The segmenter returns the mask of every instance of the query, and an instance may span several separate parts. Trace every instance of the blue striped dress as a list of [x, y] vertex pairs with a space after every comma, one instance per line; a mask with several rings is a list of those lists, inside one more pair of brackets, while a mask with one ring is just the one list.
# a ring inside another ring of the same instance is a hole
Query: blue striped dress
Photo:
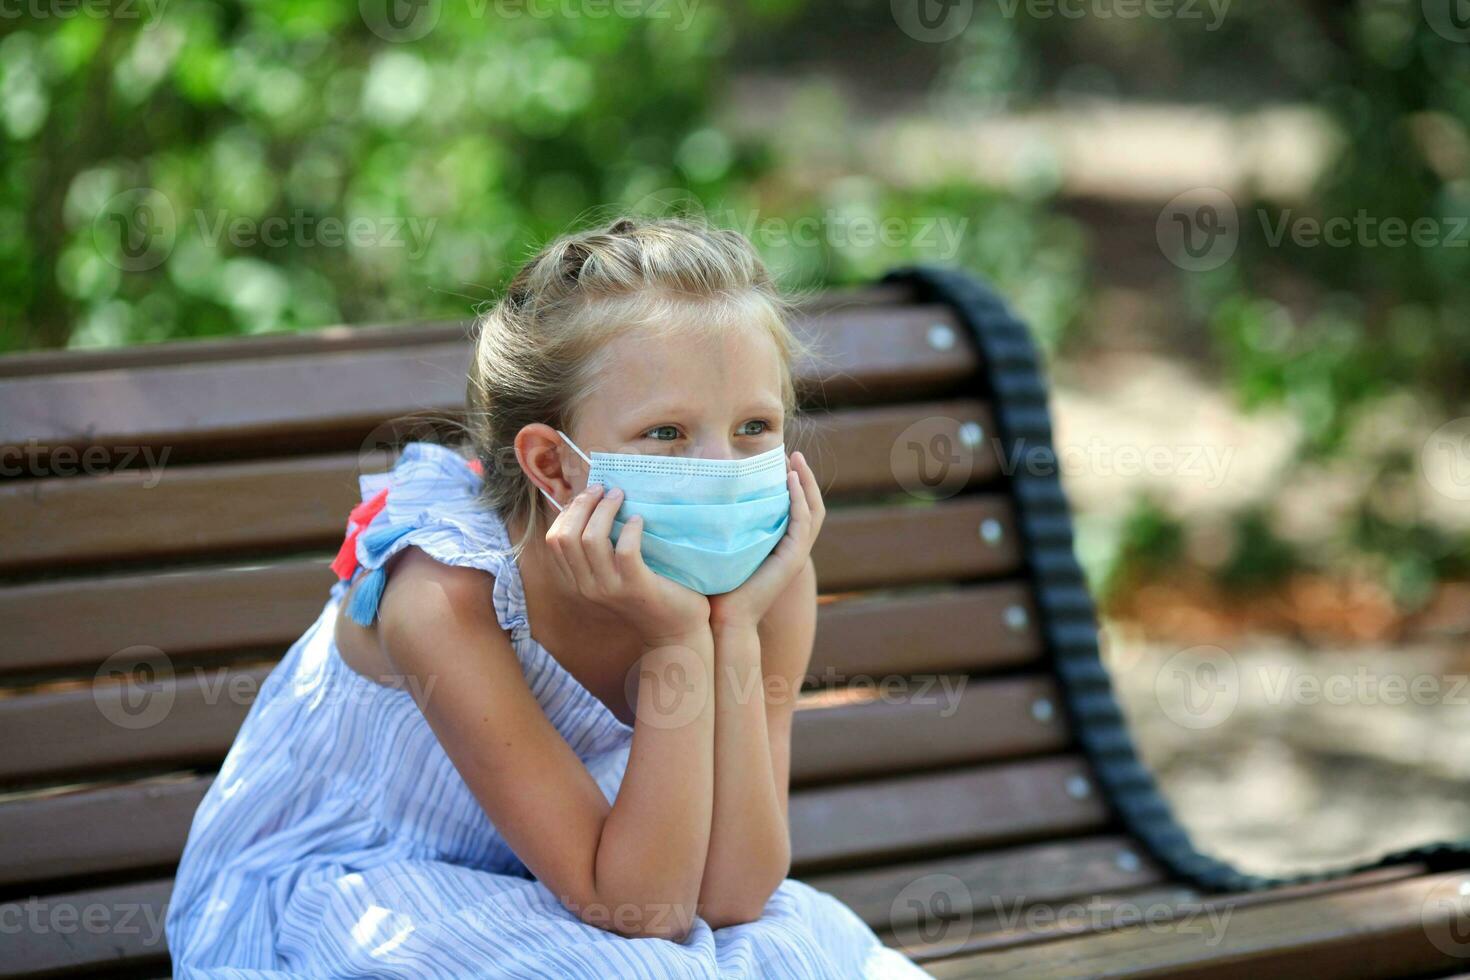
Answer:
[[[343, 663], [333, 641], [335, 616], [349, 583], [336, 584], [320, 615], [267, 676], [216, 778], [194, 816], [165, 923], [176, 978], [393, 977], [408, 980], [441, 977], [827, 978], [924, 976], [904, 955], [883, 946], [865, 924], [837, 899], [790, 878], [775, 891], [758, 922], [712, 930], [701, 918], [686, 941], [628, 939], [582, 922], [530, 873], [497, 832], [436, 739], [410, 692], [372, 682]], [[495, 611], [512, 641], [530, 688], [555, 726], [613, 801], [627, 765], [632, 730], [568, 673], [530, 634], [522, 586], [504, 523], [475, 498], [481, 479], [465, 458], [447, 447], [413, 442], [389, 473], [360, 477], [364, 501], [388, 488], [386, 504], [356, 541], [359, 574], [368, 574], [410, 544], [443, 562], [491, 571]]]

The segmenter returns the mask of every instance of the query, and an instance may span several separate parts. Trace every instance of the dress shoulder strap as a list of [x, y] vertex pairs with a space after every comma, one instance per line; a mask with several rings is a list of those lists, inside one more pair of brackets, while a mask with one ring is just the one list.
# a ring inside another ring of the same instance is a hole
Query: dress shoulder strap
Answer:
[[[519, 582], [512, 558], [508, 531], [498, 514], [479, 499], [483, 481], [479, 464], [449, 447], [423, 441], [406, 444], [392, 468], [386, 473], [363, 475], [359, 479], [362, 502], [349, 513], [346, 537], [332, 565], [343, 591], [359, 579], [346, 611], [351, 619], [365, 626], [373, 625], [386, 583], [385, 563], [401, 549], [414, 545], [441, 562], [457, 566], [480, 568], [497, 575], [497, 612], [508, 629], [512, 608], [504, 601]], [[503, 588], [498, 581], [503, 577], [515, 578]]]

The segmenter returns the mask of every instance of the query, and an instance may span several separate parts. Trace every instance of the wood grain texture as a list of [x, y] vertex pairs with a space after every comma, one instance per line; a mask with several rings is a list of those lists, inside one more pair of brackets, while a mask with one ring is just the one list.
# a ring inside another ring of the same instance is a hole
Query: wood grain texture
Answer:
[[923, 926], [933, 927], [940, 916], [969, 923], [1039, 902], [1156, 884], [1165, 878], [1158, 866], [1140, 856], [1136, 846], [1123, 836], [1102, 836], [1029, 845], [1005, 849], [894, 864], [877, 868], [810, 875], [806, 883], [839, 897], [875, 930], [913, 925], [915, 938]]
[[[391, 454], [369, 443], [362, 451], [224, 463], [162, 466], [102, 474], [0, 482], [0, 573], [123, 561], [139, 563], [220, 553], [329, 547], [341, 541], [348, 511], [360, 501], [359, 476], [386, 471], [392, 463]], [[942, 486], [947, 494], [991, 480], [1001, 465], [990, 441], [972, 448], [963, 446], [961, 432], [990, 432], [990, 410], [981, 402], [967, 399], [845, 410], [813, 416], [791, 440], [790, 448], [806, 454], [828, 499], [856, 493], [900, 493], [906, 488], [925, 488], [927, 445], [904, 447], [905, 433], [913, 429], [916, 438], [947, 440], [962, 472]]]
[[799, 872], [816, 872], [997, 845], [1081, 833], [1103, 825], [1107, 810], [1081, 758], [1062, 756], [829, 787], [807, 790], [791, 803], [790, 817], [794, 868]]
[[[298, 558], [185, 569], [163, 573], [57, 580], [0, 588], [0, 621], [8, 626], [0, 641], [0, 671], [42, 670], [67, 665], [97, 664], [120, 651], [139, 646], [154, 647], [175, 658], [199, 651], [288, 644], [318, 617], [333, 579], [325, 552], [315, 559]], [[1003, 578], [1018, 572], [1020, 556], [1010, 501], [996, 494], [970, 494], [939, 502], [909, 506], [867, 505], [831, 509], [813, 552], [820, 587], [828, 591], [869, 589], [985, 577]], [[1008, 627], [993, 633], [1012, 649], [1026, 641], [1026, 632]], [[990, 521], [1003, 539], [988, 545], [979, 534]], [[977, 618], [996, 612], [993, 603], [975, 611]]]
[[[470, 346], [466, 338], [444, 339], [441, 331], [427, 334], [423, 342], [351, 349], [277, 352], [270, 356], [144, 362], [51, 373], [0, 376], [0, 457], [7, 475], [42, 476], [59, 468], [49, 454], [58, 447], [117, 451], [146, 446], [168, 451], [172, 461], [278, 454], [284, 440], [299, 448], [358, 450], [383, 421], [421, 413], [453, 415], [463, 411]], [[947, 307], [876, 307], [859, 305], [821, 313], [799, 324], [820, 354], [794, 366], [805, 404], [821, 408], [929, 396], [952, 389], [978, 369], [978, 356]], [[934, 343], [936, 325], [946, 332], [948, 343]]]
[[[893, 777], [840, 786], [794, 790], [789, 804], [794, 873], [845, 865], [876, 864], [885, 859], [941, 853], [1096, 829], [1106, 813], [1094, 790], [1081, 797], [1068, 792], [1068, 785], [1085, 774], [1085, 766], [1075, 757], [1050, 757], [1022, 762], [964, 768], [933, 774]], [[208, 776], [181, 775], [10, 801], [0, 807], [0, 887], [115, 872], [144, 871], [177, 863], [195, 810], [213, 778]]]
[[42, 896], [0, 903], [0, 921], [24, 927], [6, 930], [4, 955], [0, 957], [0, 978], [71, 975], [91, 971], [157, 966], [159, 977], [167, 974], [169, 965], [164, 921], [173, 886], [172, 879], [162, 878], [104, 888]]
[[[794, 718], [792, 780], [797, 784], [1060, 751], [1071, 739], [1061, 715], [1055, 683], [1045, 677], [986, 681], [962, 675], [928, 675], [914, 679], [893, 672], [845, 692], [802, 695]], [[0, 700], [0, 730], [9, 733], [6, 753], [0, 757], [0, 786], [40, 779], [119, 778], [130, 770], [219, 765], [271, 669], [265, 665], [247, 669], [172, 668], [166, 664], [144, 677], [108, 679]], [[1039, 717], [1034, 707], [1040, 702], [1048, 709]]]
[[[1449, 872], [1291, 900], [1263, 902], [1232, 909], [1221, 930], [1204, 929], [1198, 919], [1179, 918], [1170, 924], [1093, 933], [1023, 947], [933, 962], [926, 967], [940, 978], [1179, 977], [1213, 980], [1246, 976], [1258, 979], [1409, 977], [1463, 966], [1470, 953], [1470, 937], [1464, 932], [1464, 888], [1470, 893], [1470, 872]], [[1221, 914], [1231, 906], [1228, 900], [1220, 904]]]

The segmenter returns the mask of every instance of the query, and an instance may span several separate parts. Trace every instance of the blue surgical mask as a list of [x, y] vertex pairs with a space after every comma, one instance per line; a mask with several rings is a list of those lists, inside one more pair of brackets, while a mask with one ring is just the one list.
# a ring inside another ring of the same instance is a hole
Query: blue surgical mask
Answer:
[[[610, 536], [615, 544], [628, 519], [640, 515], [644, 521], [640, 552], [653, 571], [707, 596], [731, 591], [746, 581], [781, 540], [788, 523], [790, 501], [784, 445], [745, 459], [709, 459], [595, 452], [588, 457], [559, 429], [558, 433], [589, 465], [588, 484], [601, 483], [606, 490], [622, 489], [624, 496], [614, 520]], [[559, 511], [563, 507], [543, 489], [543, 493]]]

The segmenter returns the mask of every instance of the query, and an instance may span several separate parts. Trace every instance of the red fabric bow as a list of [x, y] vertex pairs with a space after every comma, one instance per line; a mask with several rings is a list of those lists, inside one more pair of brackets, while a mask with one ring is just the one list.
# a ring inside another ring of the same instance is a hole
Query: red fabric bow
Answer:
[[386, 505], [388, 489], [384, 488], [369, 500], [358, 505], [348, 514], [351, 528], [331, 565], [332, 569], [341, 580], [350, 579], [360, 566], [356, 554], [356, 542], [360, 534]]
[[[389, 490], [385, 488], [370, 499], [353, 508], [349, 515], [349, 521], [351, 528], [332, 563], [331, 568], [340, 580], [350, 579], [360, 566], [356, 556], [356, 543], [359, 536], [366, 527], [385, 507]], [[479, 460], [468, 460], [467, 464], [470, 470], [483, 478], [483, 467]]]

